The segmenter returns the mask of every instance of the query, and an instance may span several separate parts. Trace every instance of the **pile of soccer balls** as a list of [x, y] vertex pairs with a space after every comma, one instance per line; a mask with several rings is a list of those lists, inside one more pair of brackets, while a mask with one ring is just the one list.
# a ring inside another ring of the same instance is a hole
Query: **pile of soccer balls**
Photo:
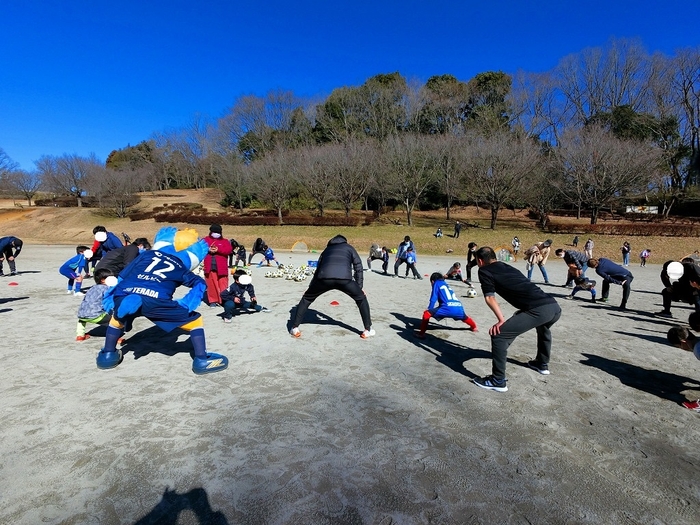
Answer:
[[265, 273], [265, 277], [270, 278], [283, 278], [287, 280], [292, 280], [298, 282], [304, 281], [314, 273], [314, 268], [304, 265], [295, 268], [294, 265], [288, 264], [286, 265], [281, 263], [275, 271], [268, 271]]

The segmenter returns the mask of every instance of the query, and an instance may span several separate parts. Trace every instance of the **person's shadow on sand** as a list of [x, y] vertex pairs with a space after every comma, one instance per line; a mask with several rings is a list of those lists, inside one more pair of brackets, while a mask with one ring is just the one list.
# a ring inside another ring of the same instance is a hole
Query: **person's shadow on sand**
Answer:
[[[632, 364], [624, 363], [592, 354], [581, 353], [586, 359], [581, 361], [582, 364], [596, 368], [618, 378], [622, 384], [674, 402], [679, 403], [686, 400], [682, 392], [690, 388], [700, 387], [700, 383], [696, 380], [670, 373], [646, 369]], [[691, 386], [685, 385], [689, 382]]]
[[[302, 322], [302, 326], [305, 324], [330, 325], [337, 326], [358, 334], [362, 334], [362, 330], [337, 320], [316, 310], [309, 308], [306, 313]], [[287, 323], [287, 331], [292, 330], [293, 322], [296, 312], [296, 305], [290, 309], [290, 317]]]
[[180, 522], [179, 517], [180, 513], [189, 509], [196, 517], [198, 525], [229, 525], [224, 514], [211, 508], [206, 491], [202, 488], [195, 488], [186, 493], [180, 494], [166, 487], [161, 500], [150, 512], [135, 522], [135, 525], [173, 525]]
[[[173, 356], [180, 353], [189, 353], [192, 357], [194, 356], [192, 344], [189, 339], [189, 332], [181, 329], [176, 329], [170, 332], [166, 332], [156, 326], [153, 326], [146, 329], [134, 333], [130, 336], [131, 332], [124, 334], [125, 342], [120, 348], [124, 354], [132, 352], [135, 360], [146, 356], [150, 353], [158, 353], [169, 356]], [[183, 335], [188, 337], [182, 341], [177, 340]]]
[[[431, 337], [426, 334], [426, 338], [422, 339], [415, 336], [415, 332], [419, 328], [421, 320], [416, 318], [412, 318], [396, 312], [391, 312], [403, 326], [392, 324], [388, 327], [396, 331], [397, 335], [409, 343], [435, 356], [436, 360], [454, 371], [471, 379], [479, 376], [464, 368], [464, 362], [474, 358], [491, 360], [491, 353], [487, 351], [466, 347], [438, 337]], [[461, 330], [468, 336], [466, 329], [454, 327], [440, 327], [440, 330]]]

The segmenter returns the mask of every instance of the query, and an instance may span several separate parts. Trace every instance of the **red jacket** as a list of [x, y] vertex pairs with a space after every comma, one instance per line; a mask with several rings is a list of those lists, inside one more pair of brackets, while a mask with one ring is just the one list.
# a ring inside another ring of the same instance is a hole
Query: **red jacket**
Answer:
[[210, 246], [216, 246], [218, 250], [215, 254], [208, 253], [204, 259], [204, 272], [207, 273], [211, 272], [212, 266], [212, 259], [215, 258], [216, 262], [216, 271], [217, 275], [222, 276], [228, 275], [228, 257], [233, 251], [232, 246], [229, 240], [222, 238], [215, 239], [209, 235], [204, 238], [204, 241]]

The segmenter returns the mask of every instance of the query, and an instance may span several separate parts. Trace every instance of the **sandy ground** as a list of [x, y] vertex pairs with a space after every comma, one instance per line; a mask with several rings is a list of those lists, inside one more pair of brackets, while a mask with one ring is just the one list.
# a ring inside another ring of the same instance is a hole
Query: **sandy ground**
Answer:
[[[98, 327], [87, 342], [75, 343], [75, 315], [80, 299], [64, 294], [65, 282], [56, 268], [75, 252], [64, 246], [26, 246], [18, 261], [19, 277], [0, 279], [0, 323], [2, 336], [0, 466], [0, 524], [337, 524], [488, 523], [693, 524], [700, 523], [700, 417], [678, 403], [700, 397], [700, 363], [692, 355], [664, 344], [666, 331], [673, 321], [649, 315], [660, 309], [659, 265], [637, 268], [629, 312], [616, 311], [621, 288], [613, 286], [609, 305], [577, 301], [560, 301], [564, 314], [555, 326], [551, 376], [541, 376], [523, 365], [535, 352], [535, 333], [524, 334], [509, 349], [509, 392], [501, 394], [476, 388], [469, 379], [491, 372], [488, 329], [494, 318], [480, 297], [467, 300], [463, 283], [452, 285], [482, 329], [474, 335], [452, 320], [433, 324], [425, 341], [414, 339], [412, 331], [428, 301], [429, 282], [389, 278], [373, 272], [364, 274], [377, 337], [361, 341], [359, 313], [349, 297], [329, 292], [311, 307], [300, 340], [286, 334], [290, 315], [306, 285], [262, 276], [266, 269], [254, 271], [258, 300], [273, 311], [237, 317], [232, 324], [224, 324], [214, 309], [202, 306], [209, 350], [229, 356], [230, 369], [204, 377], [191, 373], [190, 342], [185, 334], [165, 334], [142, 318], [128, 337], [124, 362], [112, 371], [97, 371], [94, 358], [103, 341]], [[421, 274], [447, 269], [455, 257], [420, 258]], [[558, 259], [547, 264], [553, 283], [563, 284], [566, 266]], [[281, 261], [298, 265], [315, 256], [279, 253]], [[677, 320], [687, 321], [688, 306], [673, 308]], [[569, 290], [543, 285], [544, 289], [561, 299]]]

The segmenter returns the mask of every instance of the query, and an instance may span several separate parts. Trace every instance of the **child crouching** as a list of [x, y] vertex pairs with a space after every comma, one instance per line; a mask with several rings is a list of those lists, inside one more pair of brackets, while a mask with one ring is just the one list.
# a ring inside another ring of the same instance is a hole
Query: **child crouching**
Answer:
[[108, 323], [111, 317], [104, 309], [102, 301], [109, 286], [105, 282], [107, 278], [114, 275], [111, 269], [105, 268], [97, 268], [94, 273], [95, 285], [90, 288], [85, 295], [81, 303], [77, 313], [78, 320], [76, 330], [76, 341], [84, 341], [90, 337], [86, 332], [88, 323], [104, 325]]
[[466, 281], [463, 277], [461, 269], [461, 262], [455, 262], [443, 277], [445, 280], [450, 279], [458, 280], [464, 282]]
[[423, 313], [421, 326], [419, 331], [416, 336], [423, 339], [431, 317], [439, 321], [445, 318], [449, 318], [463, 322], [468, 325], [471, 331], [477, 332], [477, 326], [474, 320], [465, 313], [463, 306], [447, 283], [445, 282], [444, 277], [441, 273], [435, 272], [430, 277], [432, 289], [428, 307]]
[[[236, 270], [233, 274], [234, 281], [229, 288], [221, 293], [221, 300], [224, 307], [223, 321], [230, 324], [233, 315], [238, 310], [252, 310], [256, 312], [264, 311], [268, 313], [268, 309], [258, 304], [251, 278], [244, 270]], [[248, 294], [249, 301], [245, 301], [245, 294]]]
[[565, 299], [573, 299], [576, 293], [582, 290], [588, 290], [591, 294], [591, 302], [596, 303], [596, 281], [583, 277], [576, 277], [574, 280], [575, 286], [571, 294], [565, 297]]

